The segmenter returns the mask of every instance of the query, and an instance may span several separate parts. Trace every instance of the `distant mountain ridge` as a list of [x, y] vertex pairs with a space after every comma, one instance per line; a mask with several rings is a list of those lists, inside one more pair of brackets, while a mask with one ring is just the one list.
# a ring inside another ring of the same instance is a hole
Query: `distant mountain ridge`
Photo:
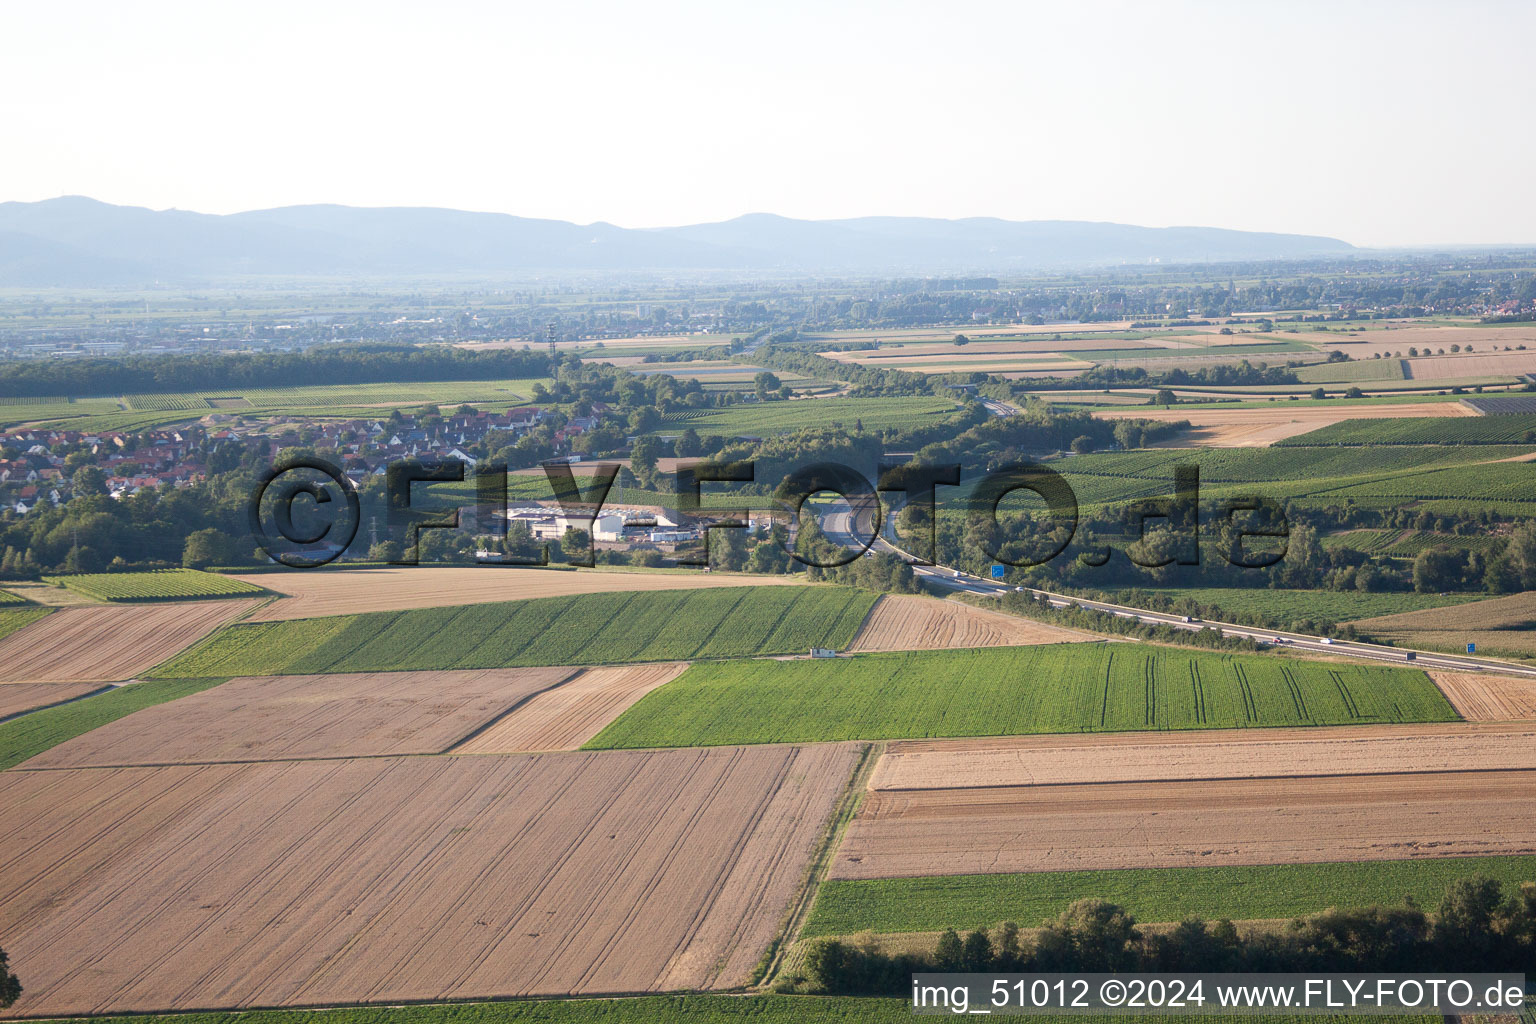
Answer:
[[32, 203], [0, 202], [0, 285], [31, 287], [119, 286], [250, 277], [418, 277], [444, 275], [524, 275], [537, 272], [756, 271], [855, 273], [1003, 273], [1124, 263], [1262, 260], [1349, 254], [1355, 247], [1334, 238], [1193, 227], [1150, 228], [1099, 222], [871, 217], [816, 222], [756, 213], [721, 222], [657, 229], [636, 229], [434, 208], [367, 208], [315, 204], [223, 215], [120, 206], [74, 196]]

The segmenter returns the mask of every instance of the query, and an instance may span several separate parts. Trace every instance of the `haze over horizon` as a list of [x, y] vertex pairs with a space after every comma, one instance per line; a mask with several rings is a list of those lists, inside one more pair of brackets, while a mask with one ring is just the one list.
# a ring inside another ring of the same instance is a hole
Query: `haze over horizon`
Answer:
[[1365, 247], [1536, 243], [1536, 205], [1522, 201], [1536, 141], [1520, 129], [1533, 94], [1524, 47], [1536, 26], [1536, 6], [1487, 0], [1449, 10], [1427, 3], [1290, 4], [1283, 10], [1189, 1], [1169, 5], [968, 3], [958, 16], [935, 19], [919, 4], [784, 5], [765, 18], [752, 10], [689, 2], [656, 8], [508, 6], [457, 0], [424, 17], [403, 3], [221, 8], [169, 0], [129, 8], [89, 0], [69, 7], [30, 5], [6, 14], [12, 29], [0, 43], [0, 105], [21, 148], [0, 170], [0, 202], [83, 194], [109, 203], [223, 214], [293, 205], [428, 206], [644, 229], [723, 221], [754, 211], [815, 220], [879, 216], [1069, 220], [1325, 235]]

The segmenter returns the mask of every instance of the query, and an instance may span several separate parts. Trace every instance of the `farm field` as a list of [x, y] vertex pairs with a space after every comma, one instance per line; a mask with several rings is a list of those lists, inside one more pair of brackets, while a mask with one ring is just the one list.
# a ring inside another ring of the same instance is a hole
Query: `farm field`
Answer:
[[368, 409], [406, 408], [429, 404], [480, 403], [514, 405], [527, 403], [536, 379], [504, 379], [302, 386], [279, 388], [239, 388], [214, 391], [126, 395], [70, 401], [61, 397], [36, 399], [25, 404], [0, 404], [0, 428], [26, 423], [44, 423], [64, 429], [98, 430], [143, 429], [162, 424], [195, 419], [214, 413], [249, 415], [263, 413], [300, 411], [319, 416], [346, 415], [349, 410], [366, 415]]
[[[0, 724], [0, 772], [8, 769], [48, 749], [149, 706], [176, 699], [223, 682], [220, 678], [139, 682], [108, 688], [103, 692], [72, 701], [61, 706], [41, 709]], [[76, 684], [40, 684], [55, 686]]]
[[[845, 745], [595, 755], [576, 753], [510, 757], [400, 758], [183, 767], [4, 773], [0, 797], [14, 813], [0, 829], [0, 922], [13, 962], [31, 965], [25, 992], [10, 1012], [20, 1015], [132, 1012], [209, 1006], [270, 1006], [733, 987], [744, 983], [781, 923], [825, 821], [853, 769], [857, 747]], [[195, 887], [194, 901], [166, 898]]]
[[[695, 994], [608, 999], [520, 1000], [411, 1006], [378, 1006], [323, 1010], [274, 1010], [180, 1014], [167, 1018], [163, 1024], [739, 1024], [903, 1024], [913, 1017], [909, 1000], [902, 998]], [[1265, 1015], [1269, 1024], [1311, 1024], [1323, 1019], [1333, 1024], [1379, 1024], [1370, 1017], [1338, 1015], [1306, 1018], [1297, 1016]], [[1166, 1018], [1073, 1014], [1077, 1024], [1153, 1024]], [[1013, 1018], [1022, 1024], [1049, 1024], [1060, 1016], [1021, 1015]], [[1213, 1024], [1240, 1024], [1253, 1018], [1211, 1015], [1202, 1017]], [[1403, 1024], [1442, 1024], [1441, 1017], [1396, 1017]], [[110, 1024], [131, 1024], [132, 1018], [109, 1018]]]
[[1536, 442], [1536, 415], [1476, 415], [1447, 421], [1445, 417], [1382, 419], [1369, 418], [1343, 421], [1277, 442], [1281, 446], [1307, 446], [1492, 444], [1501, 445]]
[[1378, 775], [1419, 771], [1536, 770], [1536, 726], [1518, 722], [1349, 727], [1330, 729], [1219, 730], [1161, 735], [1126, 733], [1088, 738], [1061, 736], [912, 741], [892, 742], [878, 761], [867, 785], [870, 792], [1040, 786], [1094, 783], [1164, 782], [1196, 779], [1283, 778], [1329, 775]]
[[1422, 671], [1247, 655], [1215, 655], [1125, 642], [858, 655], [830, 660], [759, 660], [699, 665], [640, 701], [588, 744], [591, 749], [870, 739], [893, 739], [1293, 725], [1326, 725], [1453, 720], [1454, 710]]
[[1489, 675], [1484, 673], [1431, 672], [1431, 676], [1461, 717], [1469, 722], [1484, 721], [1536, 720], [1536, 680], [1525, 677]]
[[1361, 418], [1429, 417], [1442, 418], [1467, 417], [1474, 415], [1469, 409], [1455, 402], [1426, 402], [1353, 406], [1336, 400], [1326, 405], [1298, 407], [1300, 403], [1273, 403], [1272, 407], [1259, 409], [1188, 406], [1175, 406], [1165, 409], [1142, 406], [1094, 410], [1094, 416], [1107, 419], [1138, 418], [1162, 420], [1188, 420], [1192, 429], [1177, 443], [1217, 447], [1248, 447], [1267, 446], [1296, 435], [1308, 433], [1338, 422]]
[[0, 641], [13, 634], [33, 624], [51, 612], [52, 608], [21, 605], [7, 601], [0, 609]]
[[100, 690], [102, 685], [94, 683], [12, 683], [0, 685], [0, 721], [40, 708], [62, 703]]
[[1473, 376], [1514, 377], [1536, 371], [1536, 351], [1493, 354], [1468, 354], [1407, 359], [1407, 378], [1414, 380], [1435, 381]]
[[1363, 634], [1404, 646], [1463, 651], [1467, 642], [1477, 643], [1478, 651], [1500, 656], [1530, 657], [1536, 654], [1536, 632], [1529, 626], [1536, 618], [1536, 591], [1466, 603], [1454, 609], [1432, 610], [1359, 618], [1351, 623]]
[[740, 587], [684, 591], [576, 595], [509, 602], [234, 625], [154, 670], [162, 678], [521, 667], [548, 665], [587, 665], [745, 657], [763, 654], [805, 654], [811, 646], [847, 647], [876, 599], [875, 594], [845, 587]]
[[1389, 860], [1462, 856], [1527, 855], [1536, 849], [1536, 771], [1489, 771], [1222, 781], [1217, 787], [1208, 780], [879, 792], [868, 794], [846, 832], [828, 877], [842, 879], [1045, 871]]
[[1377, 448], [1276, 448], [1243, 450], [1218, 448], [1128, 451], [1087, 454], [1061, 460], [1055, 464], [1083, 504], [1114, 504], [1138, 497], [1169, 495], [1177, 466], [1199, 466], [1202, 499], [1258, 494], [1312, 506], [1342, 505], [1352, 502], [1363, 507], [1397, 508], [1408, 502], [1425, 502], [1428, 511], [1436, 506], [1477, 510], [1487, 507], [1522, 515], [1536, 514], [1536, 493], [1530, 486], [1533, 468], [1520, 460], [1531, 453], [1527, 446], [1386, 446]]
[[1071, 642], [1098, 640], [1096, 636], [958, 602], [913, 595], [884, 595], [877, 603], [848, 650], [854, 652], [946, 649]]
[[1178, 921], [1190, 915], [1241, 920], [1292, 918], [1334, 907], [1397, 905], [1410, 895], [1420, 907], [1435, 908], [1452, 882], [1479, 873], [1511, 885], [1536, 878], [1536, 855], [1326, 863], [959, 875], [824, 882], [801, 935], [854, 935], [866, 930], [882, 933], [982, 928], [1008, 919], [1030, 928], [1056, 915], [1077, 899], [1099, 898], [1125, 906], [1141, 921]]
[[526, 669], [420, 673], [398, 672], [312, 676], [241, 677], [181, 699], [147, 708], [44, 752], [21, 766], [38, 769], [222, 763], [313, 758], [441, 753], [538, 693], [560, 685], [577, 673], [569, 668]]
[[1382, 382], [1406, 379], [1403, 360], [1388, 358], [1378, 359], [1352, 360], [1341, 362], [1326, 362], [1297, 368], [1293, 371], [1300, 382], [1312, 384], [1343, 383], [1375, 384]]
[[45, 581], [97, 600], [111, 602], [145, 602], [254, 596], [263, 593], [260, 586], [234, 578], [184, 568], [143, 572], [86, 574], [45, 577]]
[[648, 573], [593, 570], [563, 571], [500, 569], [484, 566], [447, 567], [422, 566], [360, 570], [315, 570], [248, 574], [235, 578], [288, 596], [259, 609], [246, 621], [259, 622], [383, 611], [441, 607], [594, 593], [804, 584], [803, 579], [789, 576], [746, 575], [715, 572]]
[[688, 666], [684, 663], [587, 669], [557, 687], [538, 693], [510, 713], [452, 748], [454, 754], [504, 753], [579, 749], [639, 698], [675, 678]]
[[944, 421], [958, 409], [950, 400], [926, 397], [857, 398], [824, 398], [745, 404], [715, 409], [688, 410], [668, 416], [654, 432], [675, 433], [690, 428], [702, 434], [762, 436], [808, 428], [845, 428], [851, 432], [859, 422], [867, 432], [891, 429], [907, 431]]
[[130, 679], [190, 646], [252, 605], [248, 600], [228, 600], [215, 602], [158, 604], [145, 607], [60, 607], [44, 618], [0, 639], [0, 682], [46, 682], [118, 681]]
[[1219, 609], [1227, 614], [1242, 617], [1261, 617], [1284, 624], [1301, 619], [1341, 621], [1365, 615], [1383, 615], [1449, 606], [1477, 601], [1487, 595], [1470, 593], [1441, 595], [1406, 592], [1367, 592], [1294, 589], [1171, 587], [1146, 590], [1175, 600], [1187, 597], [1208, 608]]

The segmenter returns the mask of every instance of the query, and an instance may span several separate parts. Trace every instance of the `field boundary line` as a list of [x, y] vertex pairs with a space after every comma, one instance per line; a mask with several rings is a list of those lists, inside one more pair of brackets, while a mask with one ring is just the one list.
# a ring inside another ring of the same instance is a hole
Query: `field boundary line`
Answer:
[[457, 749], [482, 734], [522, 708], [535, 698], [567, 684], [571, 682], [590, 669], [585, 666], [578, 666], [546, 686], [519, 699], [503, 711], [457, 739], [433, 756], [450, 755]]
[[[1026, 790], [1068, 787], [1106, 787], [1132, 785], [1219, 782], [1298, 781], [1340, 778], [1367, 778], [1526, 773], [1536, 776], [1536, 768], [1508, 768], [1475, 767], [1471, 768], [1440, 768], [1387, 771], [1369, 770], [1353, 772], [1316, 772], [1282, 775], [1276, 774], [1185, 777], [1164, 777], [1106, 780], [1051, 781], [1020, 784], [972, 784], [933, 786], [900, 786], [879, 788], [876, 793], [897, 793], [958, 792], [974, 790]], [[1333, 726], [1316, 726], [1320, 729], [1337, 728]], [[1277, 726], [1281, 728], [1299, 728], [1295, 726]], [[1066, 733], [1040, 735], [1072, 735]]]
[[861, 806], [868, 782], [887, 745], [884, 741], [864, 743], [860, 755], [844, 791], [840, 796], [810, 864], [771, 947], [771, 957], [761, 976], [751, 987], [764, 991], [775, 979], [784, 962], [788, 950], [798, 942], [821, 885], [825, 880], [845, 833]]
[[891, 595], [885, 594], [880, 594], [867, 611], [865, 616], [855, 631], [848, 645], [848, 652], [853, 653], [854, 649], [858, 647], [860, 639], [869, 626], [877, 610], [886, 600]]
[[[34, 713], [60, 707], [77, 701], [96, 696], [116, 688], [123, 684], [112, 682], [102, 686], [95, 690], [48, 704], [25, 709], [0, 718], [0, 725]], [[18, 685], [30, 685], [28, 684], [14, 684]]]

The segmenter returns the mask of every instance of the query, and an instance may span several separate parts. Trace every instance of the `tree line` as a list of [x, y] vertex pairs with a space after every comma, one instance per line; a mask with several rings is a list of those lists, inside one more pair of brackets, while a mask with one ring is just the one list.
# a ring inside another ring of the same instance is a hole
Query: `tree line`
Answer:
[[10, 360], [0, 363], [0, 397], [83, 396], [344, 384], [543, 377], [551, 373], [550, 356], [532, 348], [472, 352], [450, 346], [348, 344], [312, 347], [303, 351], [139, 356], [69, 360]]
[[933, 953], [885, 953], [873, 935], [851, 941], [834, 938], [814, 940], [807, 949], [803, 978], [785, 980], [782, 987], [808, 986], [823, 992], [842, 994], [905, 995], [914, 972], [1307, 972], [1536, 971], [1536, 884], [1524, 883], [1510, 893], [1497, 880], [1476, 876], [1454, 882], [1433, 914], [1407, 902], [1404, 906], [1331, 909], [1290, 922], [1284, 929], [1241, 932], [1229, 919], [1212, 923], [1190, 916], [1169, 930], [1144, 930], [1126, 908], [1094, 898], [1077, 901], [1029, 937], [1013, 921], [959, 935], [953, 928], [943, 932]]

